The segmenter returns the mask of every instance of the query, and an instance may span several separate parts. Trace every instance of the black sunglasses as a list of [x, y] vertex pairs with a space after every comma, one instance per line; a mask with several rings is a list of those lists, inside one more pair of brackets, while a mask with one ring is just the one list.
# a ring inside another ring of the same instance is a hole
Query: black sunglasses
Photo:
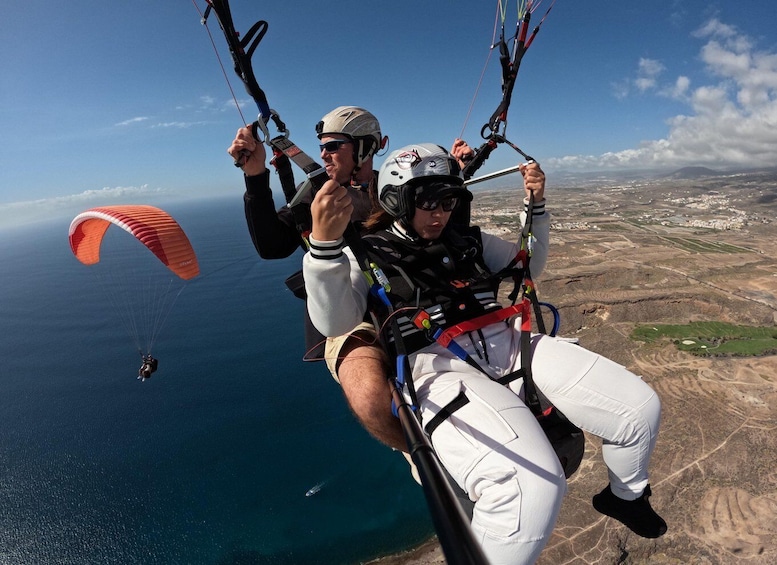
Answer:
[[350, 143], [350, 140], [333, 140], [320, 144], [319, 145], [320, 151], [325, 151], [328, 153], [334, 153], [338, 151], [342, 145]]
[[458, 204], [459, 199], [456, 197], [447, 197], [440, 200], [429, 200], [418, 202], [416, 202], [416, 208], [426, 211], [434, 211], [440, 206], [442, 207], [443, 211], [448, 212], [452, 211]]

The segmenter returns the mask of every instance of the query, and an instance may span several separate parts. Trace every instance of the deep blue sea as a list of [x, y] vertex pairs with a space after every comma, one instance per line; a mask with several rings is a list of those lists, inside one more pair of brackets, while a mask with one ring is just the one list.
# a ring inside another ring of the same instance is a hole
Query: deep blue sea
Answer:
[[[304, 304], [284, 288], [283, 279], [300, 267], [301, 253], [282, 261], [262, 261], [254, 251], [244, 222], [241, 197], [162, 205], [182, 225], [198, 255], [201, 275], [184, 286], [152, 349], [160, 368], [146, 383], [136, 380], [140, 355], [102, 282], [72, 255], [67, 241], [69, 218], [0, 232], [0, 564], [352, 564], [417, 544], [433, 533], [421, 488], [410, 478], [404, 458], [370, 438], [355, 421], [323, 364], [303, 362], [302, 317]], [[113, 260], [121, 271], [121, 255], [112, 255], [105, 242], [101, 265]], [[305, 497], [306, 491], [320, 482], [324, 485], [315, 496]], [[157, 260], [141, 246], [149, 263]]]

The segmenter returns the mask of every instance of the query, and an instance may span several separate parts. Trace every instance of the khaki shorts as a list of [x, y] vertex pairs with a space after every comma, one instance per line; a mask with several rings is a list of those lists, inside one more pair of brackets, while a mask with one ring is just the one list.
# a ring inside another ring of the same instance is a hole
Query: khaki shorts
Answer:
[[337, 373], [341, 359], [340, 352], [348, 339], [354, 334], [358, 332], [365, 334], [377, 340], [377, 333], [373, 324], [366, 322], [362, 322], [349, 333], [337, 337], [327, 338], [326, 342], [324, 355], [326, 364], [335, 381], [340, 382]]

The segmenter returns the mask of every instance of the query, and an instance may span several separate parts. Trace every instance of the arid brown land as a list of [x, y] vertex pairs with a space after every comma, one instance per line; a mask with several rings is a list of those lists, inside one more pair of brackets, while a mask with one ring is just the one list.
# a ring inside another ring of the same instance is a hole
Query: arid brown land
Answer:
[[[571, 482], [555, 531], [540, 559], [539, 564], [731, 564], [771, 565], [777, 562], [777, 356], [702, 358], [678, 351], [669, 340], [646, 345], [629, 337], [636, 324], [720, 321], [746, 325], [774, 326], [777, 319], [777, 174], [769, 172], [728, 175], [692, 170], [664, 178], [624, 181], [603, 177], [549, 188], [549, 207], [554, 217], [549, 265], [537, 282], [540, 299], [556, 305], [562, 313], [560, 335], [579, 338], [581, 345], [626, 365], [654, 387], [663, 402], [662, 426], [651, 466], [652, 503], [669, 524], [668, 534], [654, 541], [640, 538], [618, 523], [595, 512], [589, 501], [608, 482], [598, 439], [587, 435], [585, 460]], [[473, 221], [507, 237], [517, 236], [515, 191], [476, 190]], [[381, 563], [427, 564], [445, 562], [438, 546], [433, 540], [417, 551], [382, 559]]]

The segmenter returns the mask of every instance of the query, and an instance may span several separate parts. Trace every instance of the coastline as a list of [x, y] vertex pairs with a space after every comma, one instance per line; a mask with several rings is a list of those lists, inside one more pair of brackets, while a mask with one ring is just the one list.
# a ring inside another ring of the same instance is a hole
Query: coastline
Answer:
[[436, 536], [434, 536], [416, 547], [412, 549], [399, 553], [382, 557], [364, 563], [361, 565], [437, 565], [446, 563]]

